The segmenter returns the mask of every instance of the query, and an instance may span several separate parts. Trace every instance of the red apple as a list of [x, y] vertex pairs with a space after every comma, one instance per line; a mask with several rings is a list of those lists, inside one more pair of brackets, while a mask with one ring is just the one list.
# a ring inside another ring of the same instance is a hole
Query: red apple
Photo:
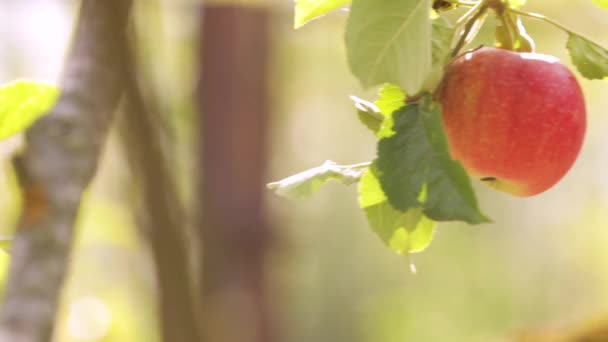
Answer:
[[471, 176], [476, 177], [497, 189], [518, 196], [531, 196], [547, 190], [559, 181], [573, 165], [582, 146], [586, 125], [586, 113], [583, 95], [579, 85], [572, 72], [555, 57], [534, 53], [519, 53], [501, 49], [484, 47], [456, 58], [447, 68], [439, 95], [450, 152], [453, 158], [459, 160]]

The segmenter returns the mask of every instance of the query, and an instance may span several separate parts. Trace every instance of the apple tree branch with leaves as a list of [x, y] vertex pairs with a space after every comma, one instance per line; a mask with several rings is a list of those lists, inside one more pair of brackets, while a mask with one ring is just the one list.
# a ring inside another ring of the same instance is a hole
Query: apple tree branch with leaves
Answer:
[[[544, 15], [524, 11], [525, 0], [296, 0], [294, 28], [300, 28], [308, 22], [345, 6], [350, 6], [344, 39], [350, 70], [364, 88], [380, 86], [377, 99], [372, 102], [352, 96], [359, 120], [377, 137], [377, 154], [374, 160], [354, 165], [340, 165], [329, 160], [322, 165], [267, 185], [278, 194], [290, 198], [306, 198], [331, 179], [347, 184], [358, 184], [359, 205], [364, 211], [372, 229], [390, 249], [405, 255], [425, 249], [431, 241], [438, 221], [462, 221], [472, 225], [491, 221], [481, 210], [471, 184], [472, 177], [498, 190], [517, 196], [532, 196], [544, 192], [562, 179], [574, 163], [582, 147], [586, 126], [586, 107], [580, 85], [572, 72], [555, 57], [536, 52], [533, 39], [527, 32], [524, 25], [527, 20], [540, 20], [565, 32], [568, 36], [566, 47], [580, 75], [590, 80], [608, 80], [608, 50]], [[469, 46], [490, 14], [496, 16], [495, 39], [480, 46]], [[454, 22], [448, 21], [443, 13], [465, 7], [464, 14]], [[593, 0], [598, 6], [608, 9], [608, 1]]]

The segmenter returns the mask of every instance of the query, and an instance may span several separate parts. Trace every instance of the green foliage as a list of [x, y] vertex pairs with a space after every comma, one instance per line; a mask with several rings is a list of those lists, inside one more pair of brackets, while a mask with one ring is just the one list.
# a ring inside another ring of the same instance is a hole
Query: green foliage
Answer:
[[[440, 106], [426, 97], [421, 103], [412, 103], [394, 112], [392, 127], [383, 127], [382, 131], [389, 131], [393, 134], [385, 134], [378, 144], [378, 155], [377, 162], [379, 179], [383, 190], [393, 207], [403, 212], [422, 205], [426, 215], [437, 221], [462, 220], [472, 224], [488, 222], [487, 218], [480, 212], [469, 178], [460, 164], [450, 158], [441, 118]], [[426, 185], [428, 192], [426, 198], [421, 202], [419, 197]]]
[[583, 37], [570, 32], [567, 46], [573, 61], [579, 71], [585, 78], [592, 79], [603, 79], [608, 78], [608, 50], [607, 50], [595, 43]]
[[28, 80], [19, 80], [0, 87], [0, 139], [6, 138], [27, 128], [37, 119], [51, 108], [54, 104], [59, 94], [59, 88], [50, 84]]
[[392, 113], [405, 105], [406, 96], [404, 92], [398, 86], [389, 83], [384, 85], [379, 92], [379, 99], [375, 103], [375, 104], [385, 118], [390, 118]]
[[350, 3], [350, 0], [297, 0], [296, 3], [295, 9], [294, 28], [299, 28], [309, 21], [326, 14], [334, 10]]
[[[365, 88], [384, 84], [375, 103], [352, 96], [359, 120], [379, 138], [375, 162], [348, 166], [341, 166], [329, 161], [321, 166], [268, 185], [280, 195], [293, 198], [308, 197], [332, 178], [347, 185], [359, 181], [359, 202], [372, 228], [389, 247], [399, 253], [408, 253], [422, 250], [430, 243], [435, 229], [435, 221], [461, 220], [474, 225], [490, 221], [480, 211], [469, 177], [461, 164], [450, 157], [441, 117], [441, 108], [432, 98], [443, 76], [445, 65], [468, 44], [473, 40], [491, 9], [496, 12], [502, 26], [498, 27], [497, 41], [502, 47], [522, 52], [534, 50], [534, 43], [520, 20], [521, 16], [544, 21], [566, 31], [569, 35], [567, 46], [575, 65], [583, 76], [590, 79], [608, 79], [608, 50], [574, 33], [560, 24], [542, 15], [519, 10], [527, 1], [521, 0], [489, 3], [485, 0], [456, 4], [445, 1], [415, 0], [296, 0], [295, 21], [296, 29], [311, 20], [352, 2], [345, 32], [345, 42], [348, 61], [351, 70]], [[432, 8], [443, 13], [462, 5], [471, 7], [456, 23], [454, 28]], [[600, 6], [608, 8], [608, 0], [593, 0]]]
[[438, 17], [432, 21], [432, 35], [431, 39], [432, 47], [432, 62], [433, 66], [443, 66], [448, 62], [447, 59], [450, 53], [451, 42], [454, 35], [454, 29], [446, 20], [441, 17]]
[[593, 0], [594, 3], [599, 6], [605, 9], [608, 9], [608, 0]]
[[375, 233], [378, 234], [385, 244], [395, 251], [401, 254], [420, 251], [426, 248], [430, 243], [432, 239], [436, 225], [437, 224], [423, 215], [421, 208], [414, 208], [405, 212], [394, 209], [388, 201], [384, 193], [376, 176], [375, 167], [371, 167], [362, 177], [359, 184], [359, 205], [364, 210], [369, 223]]
[[432, 34], [431, 38], [432, 66], [431, 72], [425, 81], [423, 88], [426, 89], [435, 89], [443, 76], [444, 67], [449, 61], [451, 50], [451, 44], [454, 36], [455, 30], [446, 20], [441, 17], [432, 20]]
[[398, 85], [409, 94], [415, 94], [421, 91], [424, 82], [430, 73], [432, 65], [431, 44], [431, 28], [429, 14], [431, 4], [429, 0], [355, 0], [351, 6], [351, 10], [347, 24], [345, 40], [348, 59], [352, 72], [361, 82], [364, 87], [369, 87], [384, 83], [393, 83]]
[[269, 183], [267, 187], [274, 190], [279, 195], [289, 198], [295, 199], [308, 197], [317, 191], [319, 188], [330, 180], [334, 179], [348, 185], [357, 182], [360, 178], [368, 165], [368, 163], [357, 165], [351, 165], [347, 166], [339, 165], [331, 161], [327, 161], [320, 166], [297, 174], [277, 182]]
[[391, 113], [403, 106], [404, 106], [406, 97], [404, 92], [397, 86], [393, 84], [387, 83], [379, 90], [379, 99], [373, 103], [353, 96], [350, 97], [355, 103], [357, 109], [357, 113], [361, 123], [374, 132], [378, 137], [381, 132], [380, 130], [383, 126], [385, 119], [392, 120]]

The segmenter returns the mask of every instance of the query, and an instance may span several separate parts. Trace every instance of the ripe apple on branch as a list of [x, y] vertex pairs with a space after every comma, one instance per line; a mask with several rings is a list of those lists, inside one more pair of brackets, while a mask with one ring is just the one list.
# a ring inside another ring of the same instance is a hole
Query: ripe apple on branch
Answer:
[[585, 131], [586, 117], [584, 98], [576, 78], [557, 58], [543, 54], [513, 52], [501, 49], [484, 47], [461, 55], [447, 67], [439, 95], [442, 108], [442, 115], [452, 157], [460, 161], [471, 176], [478, 178], [496, 189], [520, 196], [529, 196], [543, 192], [559, 181], [572, 166], [581, 148]]
[[[532, 196], [546, 191], [562, 179], [574, 163], [583, 144], [586, 125], [586, 111], [583, 93], [573, 73], [555, 57], [535, 52], [535, 43], [525, 28], [522, 18], [541, 20], [563, 30], [568, 36], [566, 47], [579, 73], [587, 79], [608, 79], [608, 50], [542, 14], [522, 11], [525, 0], [296, 0], [295, 28], [299, 28], [311, 20], [350, 4], [345, 33], [346, 54], [351, 71], [365, 88], [382, 85], [377, 101], [372, 102], [353, 97], [359, 120], [379, 138], [374, 161], [342, 166], [332, 162], [268, 185], [280, 195], [297, 198], [310, 195], [332, 178], [346, 184], [358, 183], [359, 202], [372, 228], [392, 250], [406, 254], [424, 249], [431, 242], [436, 221], [461, 220], [473, 225], [490, 221], [479, 208], [469, 177], [474, 177], [498, 190], [518, 196]], [[497, 17], [493, 47], [469, 47], [491, 13]], [[442, 13], [460, 8], [467, 11], [453, 24], [443, 18]]]
[[536, 195], [550, 188], [562, 178], [574, 163], [582, 145], [586, 123], [586, 117], [584, 97], [575, 76], [555, 57], [534, 53], [534, 43], [526, 33], [519, 17], [515, 18], [507, 1], [492, 0], [478, 3], [477, 13], [482, 13], [487, 9], [493, 9], [502, 25], [495, 28], [496, 48], [481, 48], [465, 54], [456, 59], [446, 68], [439, 96], [451, 155], [461, 162], [470, 175], [478, 178], [496, 189], [520, 196]]

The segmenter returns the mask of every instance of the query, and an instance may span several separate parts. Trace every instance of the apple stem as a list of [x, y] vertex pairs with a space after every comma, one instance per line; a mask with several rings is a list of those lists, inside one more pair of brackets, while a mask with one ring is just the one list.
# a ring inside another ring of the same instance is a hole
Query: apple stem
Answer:
[[480, 3], [477, 3], [471, 8], [461, 17], [459, 18], [455, 24], [456, 28], [466, 23], [479, 11], [483, 4], [483, 2], [478, 2]]
[[451, 58], [457, 56], [459, 52], [466, 44], [469, 37], [470, 32], [475, 28], [477, 22], [486, 12], [488, 7], [485, 1], [481, 1], [476, 5], [469, 10], [466, 14], [457, 21], [456, 25], [461, 25], [464, 21], [464, 28], [456, 45], [452, 51]]

